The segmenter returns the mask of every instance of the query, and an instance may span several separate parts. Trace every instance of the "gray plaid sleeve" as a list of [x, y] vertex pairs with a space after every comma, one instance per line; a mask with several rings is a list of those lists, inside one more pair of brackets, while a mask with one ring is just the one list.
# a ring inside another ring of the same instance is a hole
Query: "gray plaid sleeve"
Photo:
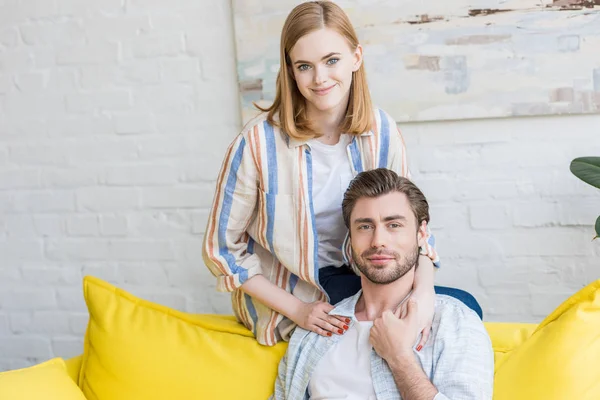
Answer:
[[493, 391], [494, 358], [491, 341], [482, 322], [474, 312], [456, 300], [450, 298], [446, 303], [440, 319], [438, 334], [433, 345], [433, 356], [434, 362], [431, 380], [439, 392], [434, 400], [491, 400]]

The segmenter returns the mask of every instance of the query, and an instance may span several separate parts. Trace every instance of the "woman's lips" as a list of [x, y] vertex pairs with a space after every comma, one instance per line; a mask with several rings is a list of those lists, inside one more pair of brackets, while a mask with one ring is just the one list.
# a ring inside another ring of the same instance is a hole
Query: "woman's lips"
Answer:
[[323, 96], [329, 93], [335, 86], [335, 85], [330, 86], [330, 87], [322, 89], [312, 89], [314, 93], [320, 96]]

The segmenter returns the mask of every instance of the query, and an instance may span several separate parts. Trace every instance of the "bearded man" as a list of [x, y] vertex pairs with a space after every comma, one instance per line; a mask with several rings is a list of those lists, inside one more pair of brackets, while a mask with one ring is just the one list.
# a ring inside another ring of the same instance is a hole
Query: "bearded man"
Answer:
[[492, 400], [494, 364], [491, 342], [481, 320], [475, 312], [460, 301], [446, 295], [436, 295], [435, 311], [431, 334], [424, 347], [418, 346], [420, 333], [417, 312], [418, 305], [410, 296], [419, 257], [419, 248], [424, 245], [429, 219], [429, 206], [423, 193], [410, 181], [387, 169], [376, 169], [361, 173], [351, 182], [344, 196], [342, 207], [343, 217], [349, 232], [352, 250], [351, 264], [361, 278], [362, 290], [337, 304], [329, 314], [349, 318], [349, 328], [345, 334], [325, 337], [298, 327], [292, 335], [287, 352], [280, 363], [273, 398], [279, 400], [383, 399], [426, 400]]

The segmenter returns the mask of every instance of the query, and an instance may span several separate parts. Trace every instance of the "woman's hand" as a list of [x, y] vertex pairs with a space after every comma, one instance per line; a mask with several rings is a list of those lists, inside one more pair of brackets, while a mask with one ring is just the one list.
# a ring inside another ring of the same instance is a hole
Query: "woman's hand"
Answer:
[[[419, 305], [417, 313], [417, 318], [418, 324], [421, 329], [422, 336], [416, 349], [420, 351], [427, 341], [430, 335], [434, 315], [435, 303], [435, 293], [433, 283], [434, 267], [430, 258], [421, 254], [419, 257], [419, 265], [415, 274], [415, 279], [411, 296]], [[401, 307], [401, 317], [404, 318], [407, 312], [407, 301]]]
[[335, 308], [327, 302], [317, 301], [310, 303], [302, 303], [290, 318], [299, 326], [306, 330], [314, 332], [322, 336], [331, 336], [334, 334], [342, 335], [347, 330], [350, 319], [346, 317], [329, 315], [328, 313]]
[[408, 315], [408, 305], [409, 301], [417, 303], [420, 307], [415, 307], [416, 320], [420, 330], [419, 330], [422, 335], [420, 340], [416, 348], [417, 351], [420, 351], [427, 341], [430, 335], [434, 313], [435, 303], [435, 293], [433, 289], [429, 292], [423, 291], [411, 294], [409, 300], [404, 302], [400, 307], [400, 318], [403, 319]]

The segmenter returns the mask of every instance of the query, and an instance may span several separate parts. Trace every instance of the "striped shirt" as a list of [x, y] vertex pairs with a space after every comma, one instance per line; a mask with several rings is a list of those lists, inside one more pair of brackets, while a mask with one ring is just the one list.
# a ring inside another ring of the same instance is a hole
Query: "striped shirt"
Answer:
[[[475, 312], [467, 307], [460, 301], [448, 296], [436, 295], [436, 302], [431, 334], [425, 346], [418, 352], [413, 348], [413, 354], [426, 375], [438, 391], [433, 400], [491, 400], [493, 391], [494, 365], [494, 355], [490, 338], [481, 320]], [[343, 336], [324, 337], [298, 327], [293, 333], [286, 353], [280, 362], [275, 387], [275, 391], [270, 400], [309, 400], [308, 387], [319, 363], [331, 348], [337, 345]], [[371, 348], [370, 357], [370, 368], [373, 387], [377, 400], [402, 400], [391, 370], [386, 362]], [[338, 303], [329, 314], [343, 316], [351, 319], [350, 327], [356, 325], [355, 306], [362, 293], [360, 290], [357, 294]], [[338, 374], [343, 374], [347, 371], [341, 370]]]
[[[232, 305], [237, 318], [253, 332], [259, 343], [272, 346], [281, 339], [288, 340], [291, 332], [295, 326], [293, 322], [244, 293], [239, 287], [254, 275], [261, 274], [273, 283], [305, 302], [326, 301], [327, 297], [318, 281], [318, 241], [312, 195], [313, 170], [309, 140], [298, 140], [290, 137], [277, 128], [268, 123], [264, 112], [248, 123], [228, 148], [217, 181], [216, 191], [205, 234], [203, 246], [203, 258], [206, 265], [217, 278], [217, 291], [232, 292]], [[375, 110], [374, 130], [355, 136], [346, 149], [354, 176], [363, 171], [383, 167], [393, 170], [402, 176], [409, 177], [404, 141], [392, 118], [382, 110]], [[421, 250], [439, 267], [433, 236], [429, 236], [427, 248]], [[344, 251], [349, 252], [348, 239]]]

